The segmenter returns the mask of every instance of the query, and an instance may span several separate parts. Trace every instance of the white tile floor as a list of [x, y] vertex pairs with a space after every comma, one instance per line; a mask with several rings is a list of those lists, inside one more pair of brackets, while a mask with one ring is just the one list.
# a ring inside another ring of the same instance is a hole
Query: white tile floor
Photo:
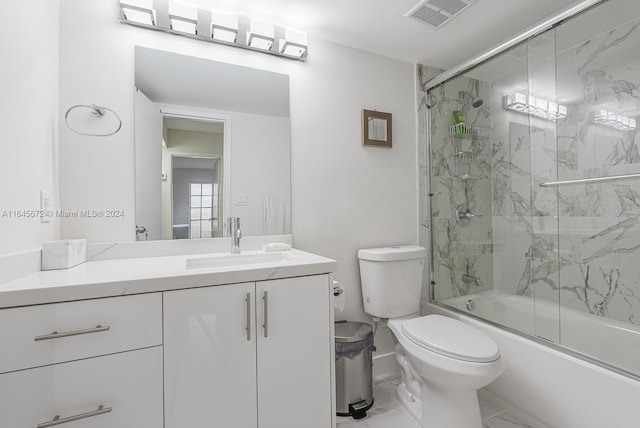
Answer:
[[[337, 417], [337, 428], [420, 428], [419, 424], [411, 417], [397, 398], [395, 391], [400, 379], [374, 385], [373, 393], [374, 397], [374, 405], [367, 413], [365, 418], [358, 420], [348, 417]], [[480, 408], [483, 421], [483, 428], [534, 428], [533, 426], [519, 421], [506, 410], [494, 403], [489, 402], [480, 395]]]

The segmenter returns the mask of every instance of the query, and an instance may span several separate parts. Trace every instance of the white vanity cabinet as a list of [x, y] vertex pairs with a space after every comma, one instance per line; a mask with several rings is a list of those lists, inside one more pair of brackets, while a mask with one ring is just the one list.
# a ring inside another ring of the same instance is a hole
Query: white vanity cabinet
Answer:
[[98, 299], [3, 309], [0, 310], [0, 337], [2, 341], [0, 356], [0, 373], [58, 363], [153, 346], [162, 345], [162, 300], [161, 293]]
[[256, 391], [255, 312], [255, 283], [246, 283], [164, 292], [165, 426], [169, 428], [191, 428], [215, 426], [214, 421], [222, 427], [256, 428]]
[[145, 349], [86, 359], [9, 373], [0, 375], [0, 426], [8, 428], [45, 428], [50, 427], [75, 428], [162, 428], [162, 347], [153, 347]]
[[0, 333], [3, 343], [0, 354], [0, 414], [0, 426], [16, 428], [44, 428], [58, 426], [93, 428], [163, 428], [162, 365], [162, 301], [160, 293], [146, 295], [119, 297], [5, 309], [0, 309]]
[[331, 308], [329, 276], [325, 274], [164, 292], [165, 428], [195, 428], [205, 426], [218, 426], [228, 428], [326, 428], [331, 426], [332, 415], [331, 364]]
[[[330, 281], [328, 275], [322, 275], [256, 282], [257, 320], [257, 350], [258, 422], [259, 428], [326, 428], [331, 426], [332, 414], [332, 386], [331, 363], [334, 358], [331, 345], [333, 324], [330, 317], [332, 306]], [[261, 327], [265, 319], [267, 328]]]

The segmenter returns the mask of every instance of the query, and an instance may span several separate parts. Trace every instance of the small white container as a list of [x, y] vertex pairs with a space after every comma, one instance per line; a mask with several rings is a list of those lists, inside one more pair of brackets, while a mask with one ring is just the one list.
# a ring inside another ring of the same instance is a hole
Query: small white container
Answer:
[[41, 270], [45, 270], [66, 269], [85, 262], [86, 260], [86, 239], [72, 239], [68, 240], [51, 241], [42, 243], [42, 253]]

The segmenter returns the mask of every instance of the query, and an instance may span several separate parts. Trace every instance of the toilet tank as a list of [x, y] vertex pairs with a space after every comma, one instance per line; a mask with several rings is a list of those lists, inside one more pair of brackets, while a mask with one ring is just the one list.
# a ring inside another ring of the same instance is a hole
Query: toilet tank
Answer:
[[417, 314], [420, 309], [420, 299], [426, 251], [423, 247], [415, 246], [393, 246], [380, 248], [364, 249], [358, 251], [363, 300], [365, 312], [375, 317], [384, 318], [393, 318]]

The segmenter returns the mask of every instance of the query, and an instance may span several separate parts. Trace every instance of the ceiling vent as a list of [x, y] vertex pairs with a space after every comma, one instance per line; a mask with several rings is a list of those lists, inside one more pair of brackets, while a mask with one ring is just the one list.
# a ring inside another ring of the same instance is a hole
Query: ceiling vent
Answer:
[[403, 16], [417, 19], [438, 29], [460, 14], [478, 0], [423, 0], [415, 6]]

